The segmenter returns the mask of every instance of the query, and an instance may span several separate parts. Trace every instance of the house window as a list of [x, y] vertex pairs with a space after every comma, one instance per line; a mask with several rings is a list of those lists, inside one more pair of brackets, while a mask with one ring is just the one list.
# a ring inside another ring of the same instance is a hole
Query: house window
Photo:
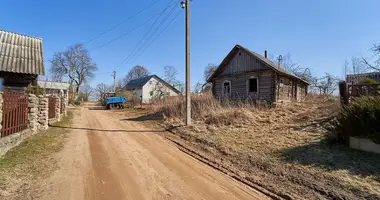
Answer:
[[224, 81], [222, 87], [223, 91], [223, 95], [227, 95], [231, 94], [231, 82], [229, 81]]
[[258, 92], [258, 81], [257, 77], [252, 77], [248, 79], [248, 85], [247, 83], [248, 88], [248, 92]]

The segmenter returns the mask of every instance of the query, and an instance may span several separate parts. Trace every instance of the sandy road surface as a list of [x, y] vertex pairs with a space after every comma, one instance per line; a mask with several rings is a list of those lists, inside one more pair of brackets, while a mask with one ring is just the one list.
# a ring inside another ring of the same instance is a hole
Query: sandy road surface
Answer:
[[59, 155], [61, 168], [44, 184], [47, 192], [42, 199], [60, 199], [64, 200], [71, 199], [107, 199], [111, 200], [124, 199], [209, 199], [267, 199], [264, 195], [246, 186], [198, 161], [177, 149], [173, 144], [157, 134], [160, 130], [149, 130], [135, 121], [123, 120], [127, 114], [120, 112], [102, 110], [98, 107], [89, 106], [82, 108], [82, 115], [76, 117], [77, 122], [73, 125], [69, 140], [64, 149]]

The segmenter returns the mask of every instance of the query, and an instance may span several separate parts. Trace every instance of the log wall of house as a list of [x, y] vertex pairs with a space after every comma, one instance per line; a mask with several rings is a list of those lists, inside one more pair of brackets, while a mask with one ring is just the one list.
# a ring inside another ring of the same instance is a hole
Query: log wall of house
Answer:
[[288, 77], [284, 76], [278, 76], [277, 97], [277, 101], [280, 102], [299, 101], [305, 98], [307, 90], [307, 85], [304, 83], [298, 80], [292, 79]]
[[233, 57], [230, 61], [225, 67], [224, 71], [220, 74], [221, 76], [237, 74], [254, 71], [262, 71], [269, 70], [269, 67], [268, 67], [260, 61], [257, 59], [248, 54], [247, 52], [240, 49]]
[[[274, 71], [264, 71], [262, 72], [250, 72], [236, 75], [222, 76], [214, 79], [213, 84], [214, 85], [213, 90], [214, 95], [218, 98], [226, 98], [222, 93], [223, 88], [223, 84], [226, 80], [231, 82], [231, 94], [227, 97], [233, 100], [265, 100], [274, 101]], [[258, 77], [258, 92], [248, 92], [248, 80], [252, 77]]]

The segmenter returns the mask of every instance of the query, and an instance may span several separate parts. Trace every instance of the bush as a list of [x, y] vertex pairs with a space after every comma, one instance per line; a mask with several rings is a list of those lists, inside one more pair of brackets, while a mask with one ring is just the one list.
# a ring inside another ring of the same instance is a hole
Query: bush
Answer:
[[82, 103], [77, 101], [76, 101], [75, 100], [74, 105], [80, 105]]
[[366, 78], [362, 80], [359, 82], [362, 84], [374, 84], [379, 83], [375, 80], [370, 78]]
[[370, 139], [376, 143], [380, 143], [380, 97], [367, 97], [359, 99], [344, 107], [338, 117], [337, 129], [340, 134], [347, 136], [351, 136]]

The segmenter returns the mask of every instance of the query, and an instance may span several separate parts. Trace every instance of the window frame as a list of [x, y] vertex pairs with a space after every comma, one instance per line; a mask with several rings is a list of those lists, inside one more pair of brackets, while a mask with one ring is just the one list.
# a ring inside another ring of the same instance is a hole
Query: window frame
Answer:
[[[231, 81], [227, 80], [226, 80], [222, 82], [222, 95], [225, 96], [231, 95], [232, 91], [232, 86]], [[226, 94], [225, 91], [225, 86], [224, 85], [225, 83], [229, 83], [229, 93]]]
[[[246, 84], [247, 93], [258, 93], [259, 91], [259, 80], [257, 76], [251, 76], [247, 79]], [[251, 92], [250, 89], [251, 89], [250, 86], [250, 80], [252, 79], [256, 79], [256, 90], [255, 92]]]

